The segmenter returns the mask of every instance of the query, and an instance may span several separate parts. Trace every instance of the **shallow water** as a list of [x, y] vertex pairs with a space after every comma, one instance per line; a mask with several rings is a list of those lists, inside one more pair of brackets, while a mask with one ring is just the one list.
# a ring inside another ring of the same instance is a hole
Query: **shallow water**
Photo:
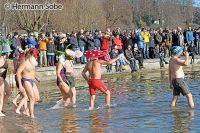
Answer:
[[148, 71], [131, 75], [129, 74], [119, 74], [114, 77], [110, 76], [105, 77], [104, 81], [112, 92], [112, 105], [109, 109], [103, 106], [104, 100], [104, 96], [98, 93], [95, 107], [98, 109], [92, 111], [88, 111], [88, 104], [89, 96], [87, 86], [85, 82], [81, 83], [77, 83], [77, 106], [76, 108], [67, 108], [52, 110], [50, 108], [55, 105], [56, 101], [61, 98], [61, 96], [54, 82], [39, 85], [40, 90], [41, 100], [36, 106], [35, 112], [37, 119], [33, 121], [24, 116], [15, 115], [10, 104], [7, 107], [6, 117], [0, 119], [0, 132], [17, 133], [29, 132], [34, 133], [34, 132], [57, 133], [73, 133], [80, 132], [85, 133], [89, 132], [94, 133], [102, 133], [106, 132], [111, 133], [134, 133], [156, 133], [177, 133], [200, 132], [199, 121], [200, 123], [200, 106], [199, 108], [200, 94], [200, 69], [197, 67], [186, 69], [186, 80], [194, 97], [196, 108], [193, 110], [189, 110], [187, 106], [186, 98], [181, 96], [175, 109], [168, 106], [172, 97], [171, 91], [168, 85], [168, 76], [166, 70]]

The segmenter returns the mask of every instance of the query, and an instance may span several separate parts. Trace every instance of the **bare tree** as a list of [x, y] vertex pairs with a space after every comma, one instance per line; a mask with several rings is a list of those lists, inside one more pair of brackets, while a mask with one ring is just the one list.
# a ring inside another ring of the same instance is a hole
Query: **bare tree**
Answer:
[[[49, 18], [51, 11], [49, 10], [11, 10], [10, 13], [12, 16], [12, 17], [11, 21], [15, 23], [16, 27], [22, 30], [24, 30], [28, 32], [35, 31], [40, 32], [44, 27], [44, 26], [48, 24]], [[31, 3], [34, 1], [28, 0], [21, 0], [16, 2], [23, 3]], [[36, 1], [34, 2], [42, 3], [43, 4], [47, 2], [47, 0], [42, 0], [40, 1]], [[50, 1], [53, 2], [53, 1], [54, 0]], [[50, 2], [49, 0], [48, 2]]]

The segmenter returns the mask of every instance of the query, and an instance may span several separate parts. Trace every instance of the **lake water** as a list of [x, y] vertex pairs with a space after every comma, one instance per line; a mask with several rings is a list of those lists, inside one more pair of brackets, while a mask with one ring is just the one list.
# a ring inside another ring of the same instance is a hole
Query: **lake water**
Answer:
[[0, 119], [0, 132], [17, 133], [29, 132], [32, 133], [38, 132], [51, 133], [74, 133], [78, 132], [85, 133], [130, 133], [190, 133], [200, 133], [200, 128], [199, 124], [200, 120], [200, 109], [199, 105], [200, 97], [200, 71], [199, 67], [193, 67], [185, 70], [186, 76], [186, 81], [188, 84], [193, 95], [196, 107], [194, 110], [188, 109], [186, 99], [185, 97], [181, 96], [178, 101], [176, 109], [169, 106], [172, 96], [172, 94], [168, 84], [168, 76], [166, 70], [149, 71], [133, 74], [117, 74], [112, 76], [110, 75], [103, 77], [104, 81], [112, 91], [112, 105], [109, 109], [104, 107], [104, 96], [98, 92], [95, 106], [97, 109], [90, 111], [87, 110], [88, 106], [89, 95], [87, 86], [85, 82], [78, 81], [77, 86], [77, 108], [66, 108], [55, 110], [50, 109], [61, 97], [60, 93], [54, 81], [39, 85], [40, 90], [41, 100], [35, 107], [36, 120], [32, 120], [24, 116], [15, 115], [13, 105], [8, 103], [6, 110], [7, 110], [6, 117]]

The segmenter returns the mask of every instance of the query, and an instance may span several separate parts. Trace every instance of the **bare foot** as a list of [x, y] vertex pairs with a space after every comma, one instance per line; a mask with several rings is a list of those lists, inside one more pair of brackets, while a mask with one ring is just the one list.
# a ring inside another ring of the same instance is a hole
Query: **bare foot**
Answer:
[[63, 102], [63, 99], [61, 99], [56, 102], [57, 103]]
[[63, 106], [66, 107], [70, 104], [67, 102], [63, 102]]
[[35, 116], [33, 115], [29, 116], [33, 119], [35, 119]]
[[14, 99], [12, 102], [16, 108], [18, 106], [17, 103], [16, 99], [15, 101]]
[[28, 111], [23, 111], [23, 114], [27, 116], [31, 116], [30, 115]]
[[94, 110], [94, 108], [93, 107], [89, 107], [89, 110]]
[[15, 110], [16, 114], [21, 114], [21, 112], [17, 109]]
[[1, 111], [0, 113], [0, 117], [6, 116], [5, 115], [5, 113], [4, 115]]

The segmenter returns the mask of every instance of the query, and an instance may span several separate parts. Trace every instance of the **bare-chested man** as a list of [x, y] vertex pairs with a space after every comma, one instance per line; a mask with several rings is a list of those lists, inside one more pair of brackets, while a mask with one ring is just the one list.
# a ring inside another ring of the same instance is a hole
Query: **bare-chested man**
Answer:
[[[169, 76], [170, 86], [173, 90], [173, 98], [171, 104], [172, 107], [176, 106], [176, 101], [177, 103], [178, 95], [179, 97], [181, 92], [182, 94], [182, 95], [187, 97], [189, 107], [192, 108], [194, 108], [194, 105], [193, 98], [188, 86], [184, 80], [184, 73], [182, 68], [183, 66], [187, 66], [189, 63], [189, 55], [187, 51], [184, 51], [183, 53], [183, 48], [179, 46], [174, 46], [171, 48], [172, 56], [169, 61]], [[184, 52], [185, 56], [185, 60], [178, 59], [181, 57]]]
[[38, 80], [36, 77], [35, 65], [36, 67], [37, 65], [37, 58], [39, 54], [38, 50], [34, 48], [32, 48], [27, 52], [26, 56], [25, 61], [20, 64], [17, 70], [16, 76], [17, 74], [17, 80], [19, 85], [19, 89], [22, 94], [23, 97], [16, 110], [16, 113], [20, 113], [20, 110], [21, 108], [24, 104], [29, 99], [30, 104], [29, 102], [28, 108], [30, 115], [31, 118], [34, 118], [34, 106], [35, 102], [39, 100], [39, 94], [38, 89], [35, 83], [35, 79]]
[[[108, 65], [113, 63], [123, 55], [118, 55], [117, 57], [112, 59], [108, 61], [106, 61], [98, 59], [98, 57], [101, 57], [101, 53], [102, 51], [93, 50], [89, 50], [84, 53], [84, 55], [89, 58], [90, 58], [90, 60], [86, 65], [82, 72], [82, 75], [84, 79], [88, 82], [90, 94], [91, 95], [90, 99], [89, 108], [90, 110], [94, 109], [94, 105], [95, 99], [96, 89], [100, 90], [101, 92], [105, 94], [105, 102], [107, 106], [110, 106], [110, 92], [101, 80], [101, 65]], [[89, 72], [89, 77], [86, 76], [86, 73]], [[102, 55], [103, 57], [103, 54]]]

